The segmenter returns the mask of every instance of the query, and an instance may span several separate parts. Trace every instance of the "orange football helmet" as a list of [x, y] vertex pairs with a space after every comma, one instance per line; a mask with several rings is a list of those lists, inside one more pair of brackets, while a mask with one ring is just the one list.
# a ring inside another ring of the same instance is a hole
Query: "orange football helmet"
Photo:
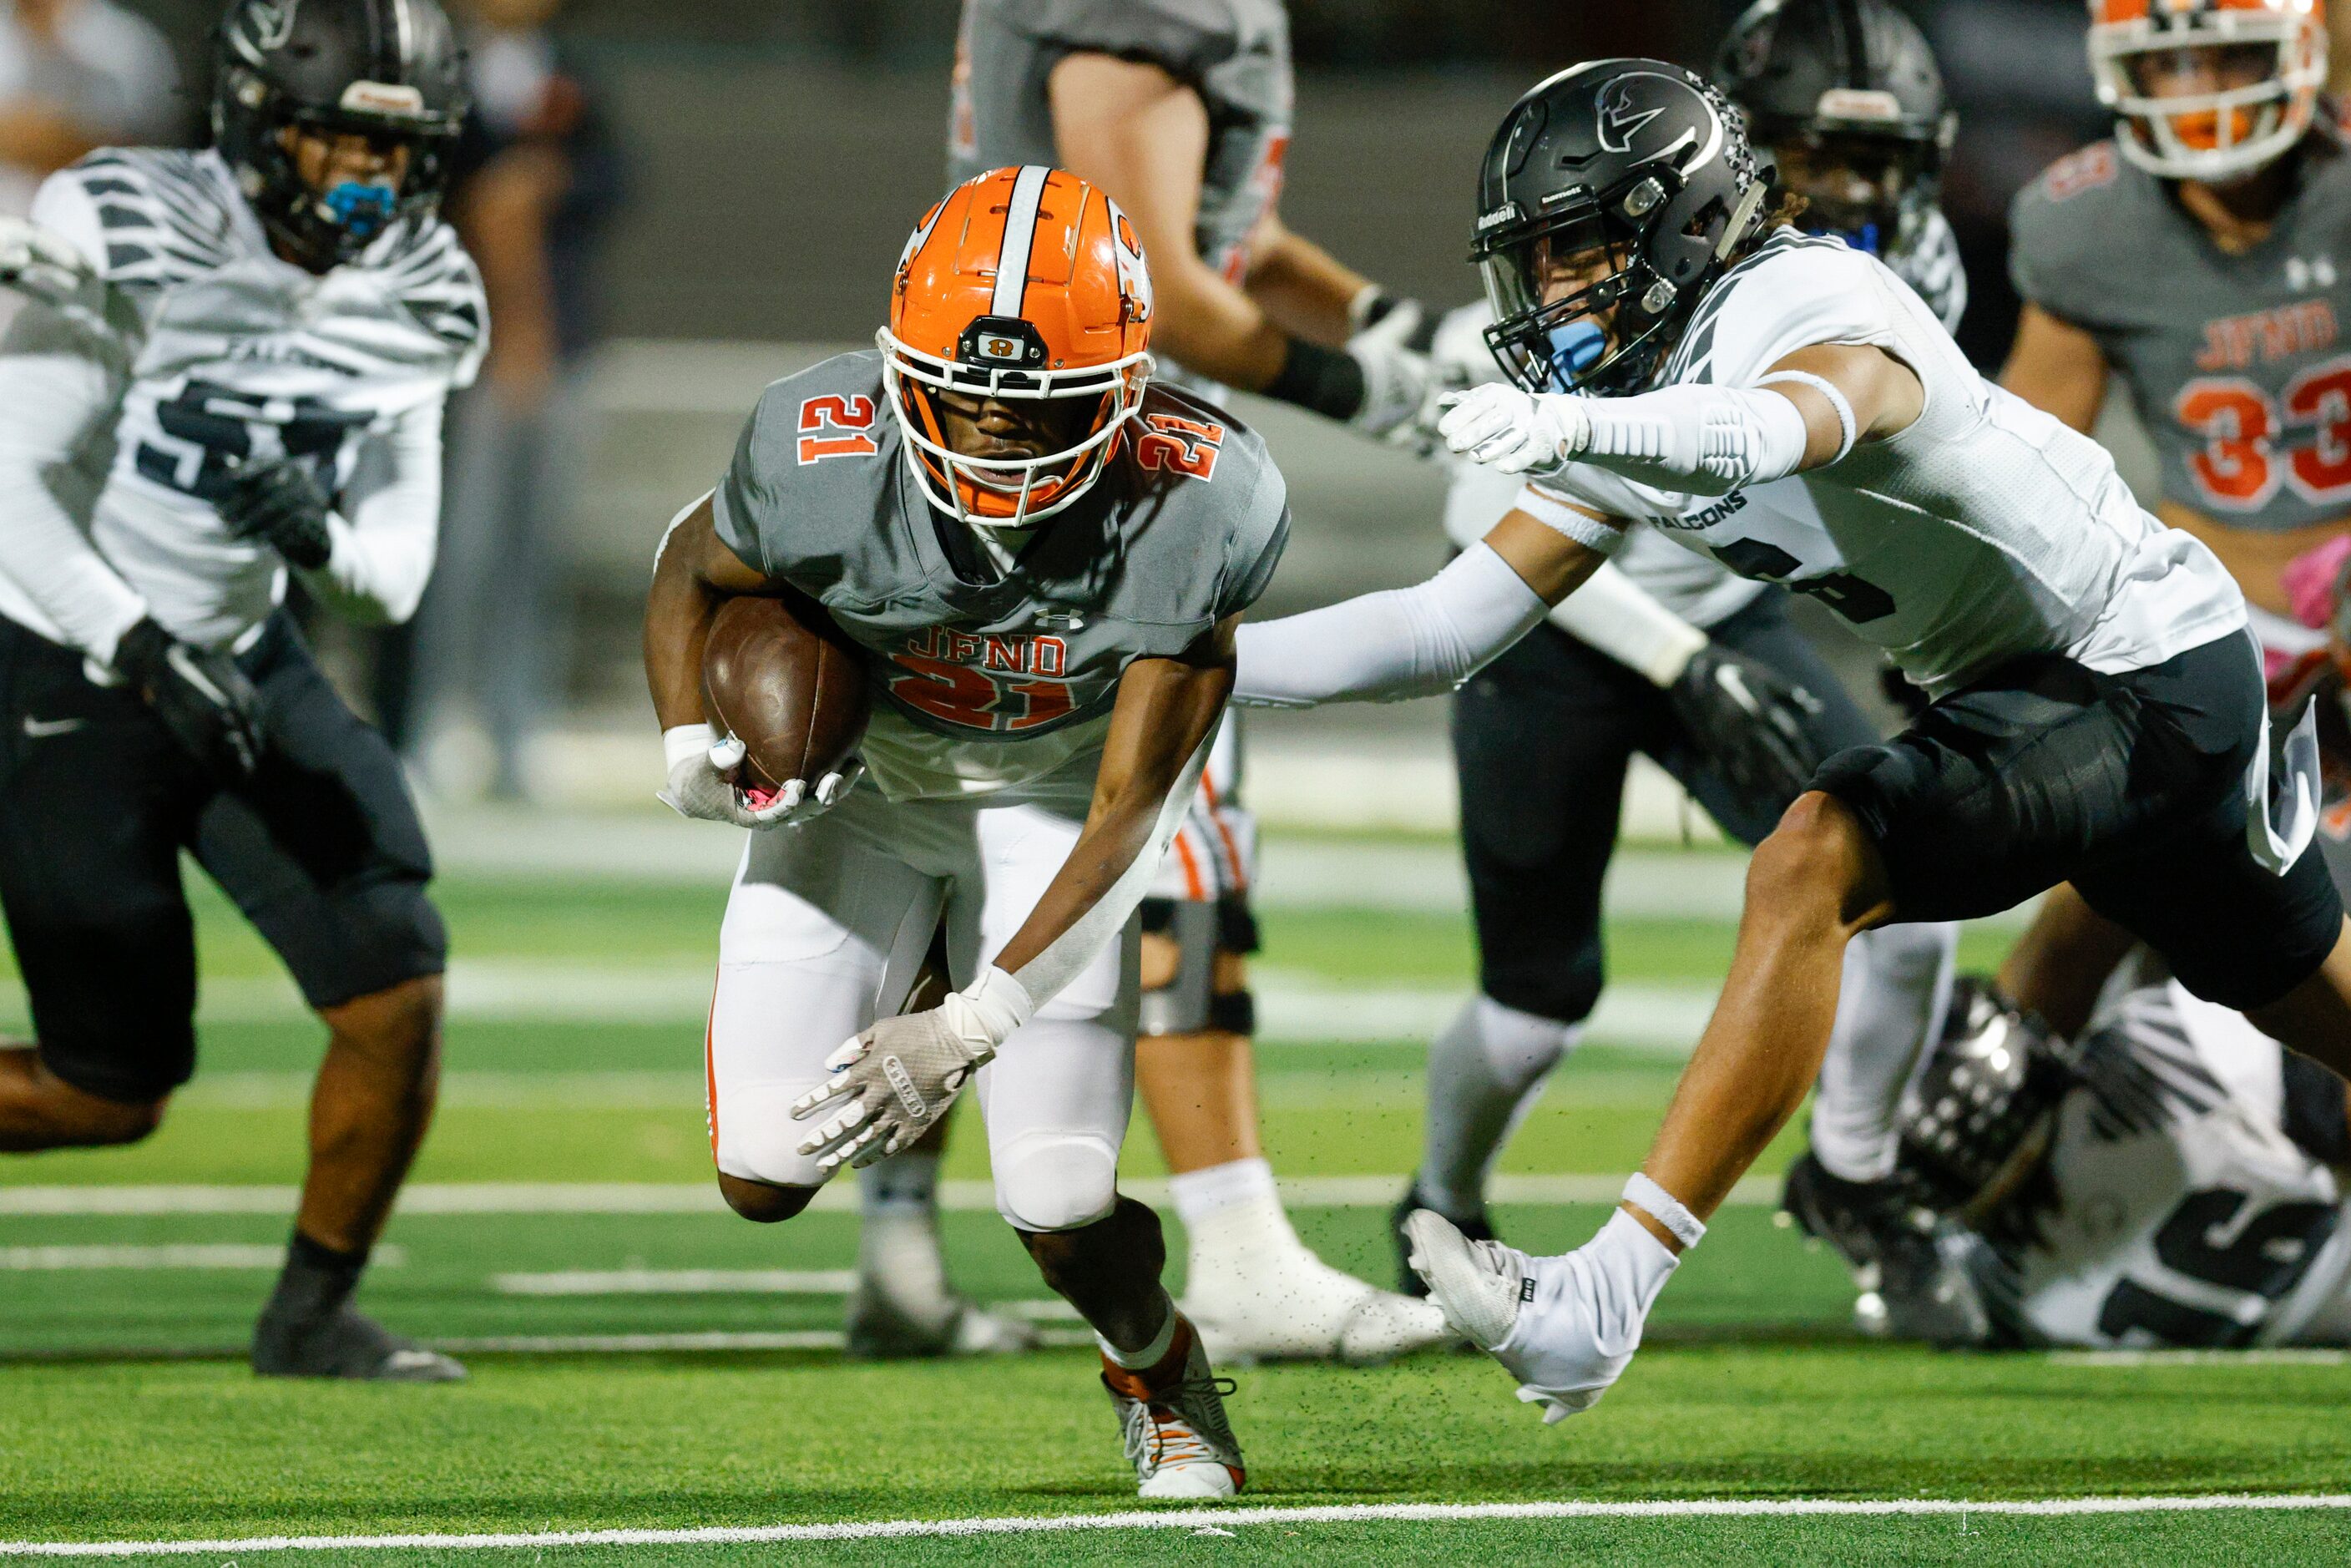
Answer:
[[[2161, 178], [2226, 181], [2255, 171], [2294, 146], [2310, 127], [2327, 68], [2327, 35], [2320, 0], [2090, 0], [2089, 56], [2099, 97], [2118, 117], [2118, 148], [2133, 162]], [[2208, 86], [2183, 93], [2156, 91], [2155, 83], [2167, 64], [2201, 65]]]
[[[884, 357], [884, 382], [914, 477], [932, 504], [976, 528], [1019, 528], [1065, 509], [1097, 481], [1141, 404], [1150, 376], [1151, 287], [1141, 246], [1128, 219], [1104, 193], [1067, 172], [1031, 165], [997, 169], [963, 183], [924, 216], [898, 264], [888, 324], [876, 337]], [[938, 403], [942, 392], [985, 400], [1090, 401], [1094, 406], [1081, 440], [1030, 459], [962, 456], [948, 445]]]

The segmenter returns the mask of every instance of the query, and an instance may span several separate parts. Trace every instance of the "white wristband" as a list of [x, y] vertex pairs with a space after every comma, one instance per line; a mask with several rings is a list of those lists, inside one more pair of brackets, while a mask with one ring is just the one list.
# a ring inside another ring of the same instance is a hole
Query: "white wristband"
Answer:
[[708, 723], [695, 723], [672, 727], [664, 730], [662, 737], [664, 755], [664, 774], [674, 771], [681, 761], [692, 757], [705, 757], [717, 740], [717, 733]]
[[1623, 1200], [1635, 1205], [1663, 1225], [1686, 1249], [1697, 1245], [1708, 1228], [1651, 1177], [1637, 1172], [1629, 1178], [1622, 1194]]
[[1781, 382], [1793, 382], [1808, 386], [1824, 396], [1839, 418], [1842, 434], [1840, 447], [1831, 462], [1840, 460], [1853, 449], [1857, 441], [1857, 422], [1850, 402], [1836, 385], [1823, 377], [1802, 371], [1784, 370], [1764, 376], [1755, 384], [1760, 388]]
[[950, 1028], [984, 1056], [992, 1055], [1007, 1038], [1033, 1016], [1036, 1006], [1026, 988], [1009, 973], [991, 965], [968, 988], [949, 994], [941, 1004]]

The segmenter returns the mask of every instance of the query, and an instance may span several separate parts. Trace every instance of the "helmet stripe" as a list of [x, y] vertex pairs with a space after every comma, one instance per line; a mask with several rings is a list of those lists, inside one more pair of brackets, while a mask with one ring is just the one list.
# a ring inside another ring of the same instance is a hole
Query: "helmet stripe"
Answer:
[[1052, 171], [1042, 165], [1024, 165], [1019, 170], [1008, 204], [1005, 231], [999, 252], [990, 313], [1001, 317], [1019, 317], [1027, 286], [1029, 262], [1044, 186]]

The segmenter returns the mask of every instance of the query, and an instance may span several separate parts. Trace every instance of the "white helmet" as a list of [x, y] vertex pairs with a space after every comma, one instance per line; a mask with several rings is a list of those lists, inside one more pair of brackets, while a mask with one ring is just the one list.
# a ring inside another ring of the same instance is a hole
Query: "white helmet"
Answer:
[[[2309, 129], [2327, 68], [2327, 37], [2320, 0], [2091, 0], [2088, 53], [2098, 96], [2119, 120], [2117, 141], [2123, 155], [2159, 178], [2225, 183], [2257, 170], [2294, 146]], [[2194, 94], [2157, 97], [2146, 90], [2145, 68], [2154, 57], [2185, 50], [2210, 50], [2216, 66], [2240, 60], [2243, 83]]]

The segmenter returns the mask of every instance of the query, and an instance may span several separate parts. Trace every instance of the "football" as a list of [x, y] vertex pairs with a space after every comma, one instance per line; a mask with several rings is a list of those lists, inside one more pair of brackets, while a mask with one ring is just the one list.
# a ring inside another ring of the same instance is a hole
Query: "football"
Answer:
[[713, 723], [743, 742], [747, 750], [740, 784], [755, 800], [795, 779], [812, 784], [847, 761], [861, 742], [870, 714], [862, 657], [854, 645], [814, 601], [796, 594], [789, 598], [740, 597], [730, 600], [716, 616], [705, 644], [703, 666], [705, 702]]

